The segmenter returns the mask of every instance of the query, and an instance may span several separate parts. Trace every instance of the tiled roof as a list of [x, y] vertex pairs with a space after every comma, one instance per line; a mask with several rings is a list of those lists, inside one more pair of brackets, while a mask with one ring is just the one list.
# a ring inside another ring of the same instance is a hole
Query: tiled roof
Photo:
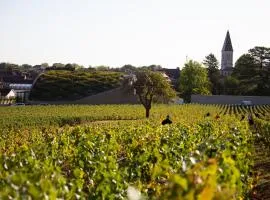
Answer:
[[222, 50], [223, 51], [233, 51], [232, 43], [231, 40], [230, 35], [228, 30], [226, 36]]
[[173, 69], [162, 68], [164, 69], [160, 70], [161, 71], [165, 73], [170, 79], [178, 79], [180, 75], [180, 69], [179, 68]]
[[0, 89], [0, 96], [6, 96], [11, 90], [12, 89]]
[[26, 79], [25, 80], [23, 76], [3, 76], [5, 77], [0, 77], [0, 81], [2, 81], [6, 83], [11, 83], [26, 84], [32, 84], [33, 82], [33, 80]]

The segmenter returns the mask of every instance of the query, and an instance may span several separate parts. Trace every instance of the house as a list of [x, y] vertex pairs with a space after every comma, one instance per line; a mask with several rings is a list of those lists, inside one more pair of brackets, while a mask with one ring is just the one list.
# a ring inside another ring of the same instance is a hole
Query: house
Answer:
[[28, 78], [24, 75], [20, 74], [16, 74], [6, 73], [4, 74], [0, 74], [0, 88], [5, 89], [13, 90], [15, 93], [16, 97], [18, 97], [23, 101], [27, 101], [28, 98], [30, 93], [31, 87], [32, 89], [33, 80]]
[[0, 89], [0, 98], [3, 99], [1, 98], [8, 99], [15, 98], [16, 96], [16, 92], [12, 89]]
[[169, 79], [171, 83], [174, 87], [175, 88], [179, 87], [178, 86], [178, 83], [180, 75], [180, 70], [178, 67], [174, 69], [170, 69], [164, 68], [157, 70], [161, 72], [165, 75], [162, 75], [167, 79]]

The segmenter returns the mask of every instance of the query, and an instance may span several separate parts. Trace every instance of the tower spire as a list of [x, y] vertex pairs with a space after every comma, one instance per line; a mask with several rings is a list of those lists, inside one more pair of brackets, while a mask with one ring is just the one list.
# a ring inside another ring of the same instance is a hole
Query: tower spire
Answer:
[[221, 74], [226, 76], [231, 74], [232, 73], [233, 65], [233, 49], [231, 40], [229, 31], [227, 31], [224, 43], [222, 49], [221, 69]]
[[222, 50], [223, 51], [233, 51], [232, 43], [231, 40], [229, 30], [228, 30], [226, 35]]

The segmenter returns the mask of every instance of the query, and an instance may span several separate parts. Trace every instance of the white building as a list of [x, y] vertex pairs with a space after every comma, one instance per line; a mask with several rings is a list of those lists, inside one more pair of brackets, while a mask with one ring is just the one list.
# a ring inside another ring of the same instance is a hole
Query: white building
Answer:
[[17, 97], [16, 96], [16, 92], [12, 89], [0, 89], [0, 98], [3, 99], [1, 98], [5, 99], [9, 99]]

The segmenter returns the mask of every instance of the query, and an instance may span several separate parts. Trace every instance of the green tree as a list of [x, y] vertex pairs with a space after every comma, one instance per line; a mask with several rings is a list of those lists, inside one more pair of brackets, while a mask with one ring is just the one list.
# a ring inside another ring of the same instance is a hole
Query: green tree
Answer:
[[249, 79], [253, 77], [258, 73], [258, 70], [256, 66], [256, 62], [254, 58], [249, 54], [243, 54], [243, 55], [239, 57], [235, 64], [235, 66], [233, 70], [232, 75], [240, 80], [247, 79]]
[[55, 63], [51, 66], [57, 68], [64, 68], [65, 66], [65, 64], [59, 63]]
[[22, 70], [27, 71], [29, 71], [32, 67], [32, 66], [28, 64], [24, 64], [21, 66]]
[[49, 66], [49, 64], [47, 63], [42, 63], [41, 66], [43, 68], [48, 68]]
[[239, 94], [244, 95], [254, 95], [254, 92], [257, 87], [257, 84], [260, 78], [259, 76], [259, 72], [254, 59], [250, 54], [244, 54], [236, 61], [235, 66], [233, 70], [232, 75], [233, 78], [238, 80], [239, 82], [238, 88]]
[[123, 66], [120, 68], [121, 71], [129, 73], [134, 72], [137, 70], [135, 66], [132, 66], [131, 64], [127, 64]]
[[144, 107], [146, 111], [146, 118], [149, 118], [150, 114], [150, 111], [152, 102], [157, 102], [168, 103], [170, 99], [176, 96], [176, 93], [172, 88], [169, 82], [164, 78], [160, 72], [155, 72], [147, 70], [140, 70], [135, 73], [135, 79], [133, 83], [131, 84], [131, 88], [135, 89], [137, 95], [140, 102]]
[[181, 95], [186, 102], [190, 102], [191, 100], [191, 95], [194, 94], [209, 94], [211, 93], [209, 89], [210, 87], [210, 82], [208, 76], [207, 69], [203, 68], [201, 64], [195, 61], [189, 60], [191, 61], [187, 62], [181, 72], [180, 77], [180, 83], [179, 90]]
[[262, 47], [255, 47], [249, 50], [249, 53], [241, 56], [236, 62], [235, 67], [233, 71], [232, 76], [238, 79], [240, 83], [239, 87], [242, 95], [270, 95], [270, 48]]
[[265, 68], [269, 68], [270, 66], [270, 48], [255, 46], [255, 47], [249, 50], [249, 54], [254, 58], [256, 63], [261, 69]]
[[257, 70], [258, 68], [258, 74], [259, 78], [257, 81], [257, 87], [255, 91], [255, 94], [258, 95], [270, 95], [270, 48], [257, 46], [252, 49], [249, 50], [249, 54], [254, 58], [256, 65]]
[[203, 60], [203, 64], [207, 66], [208, 76], [211, 83], [211, 90], [212, 94], [220, 94], [221, 92], [220, 74], [220, 72], [218, 68], [219, 64], [219, 63], [214, 54], [210, 53], [207, 57], [206, 55], [204, 62]]
[[75, 70], [75, 66], [72, 64], [69, 63], [65, 65], [65, 69], [67, 70], [74, 71]]
[[79, 70], [84, 68], [84, 66], [82, 65], [80, 65], [76, 63], [72, 63], [72, 67], [73, 66], [75, 70]]
[[153, 64], [149, 66], [147, 66], [147, 70], [148, 69], [152, 71], [157, 71], [162, 69], [162, 66]]
[[225, 76], [224, 83], [224, 93], [228, 95], [236, 95], [240, 94], [239, 85], [240, 85], [240, 81], [236, 78], [232, 76], [227, 76], [226, 78]]
[[10, 73], [14, 72], [18, 72], [19, 70], [19, 66], [17, 64], [9, 63], [0, 63], [0, 71], [4, 71]]
[[101, 66], [97, 66], [94, 68], [98, 71], [109, 71], [110, 69], [110, 67], [109, 66], [99, 65]]

